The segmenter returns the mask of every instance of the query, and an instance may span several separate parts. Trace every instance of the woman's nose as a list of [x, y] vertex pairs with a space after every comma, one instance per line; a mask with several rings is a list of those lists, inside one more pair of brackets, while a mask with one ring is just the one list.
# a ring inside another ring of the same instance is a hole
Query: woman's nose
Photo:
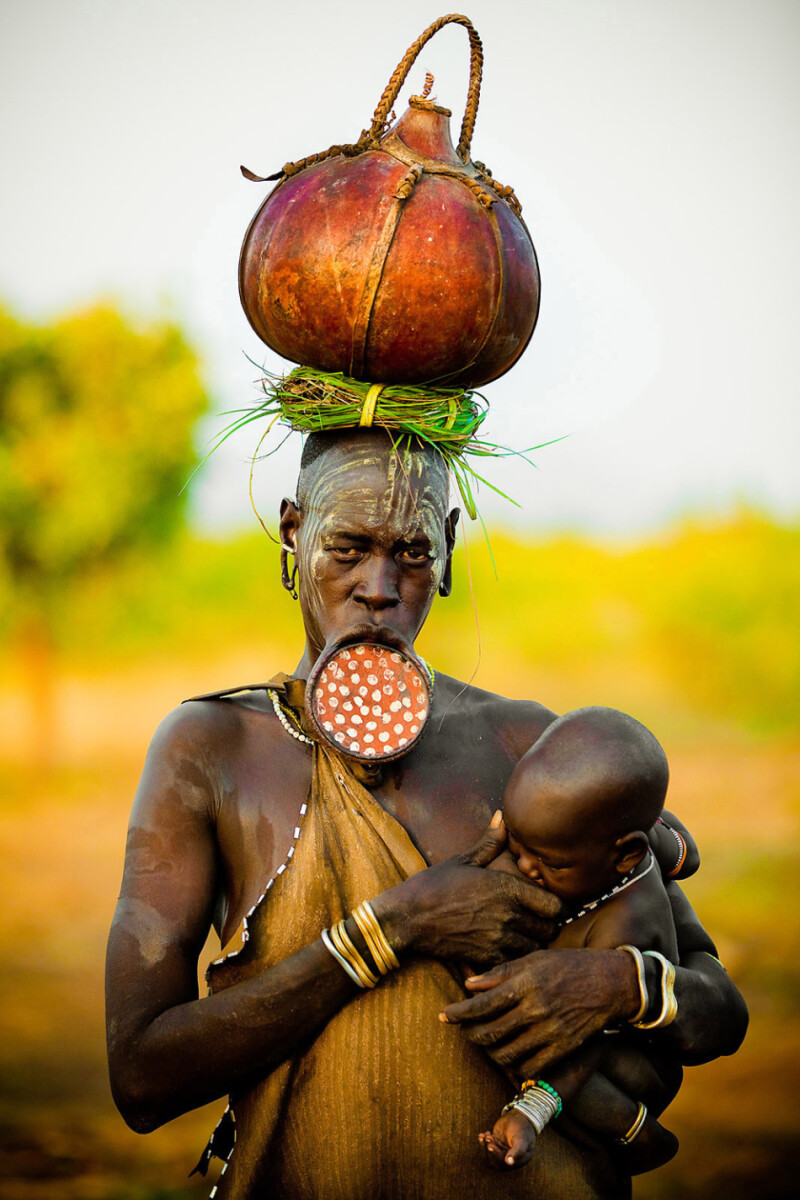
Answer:
[[372, 609], [378, 610], [397, 605], [400, 599], [397, 587], [397, 566], [393, 559], [379, 555], [369, 554], [361, 565], [360, 579], [353, 593], [354, 599]]

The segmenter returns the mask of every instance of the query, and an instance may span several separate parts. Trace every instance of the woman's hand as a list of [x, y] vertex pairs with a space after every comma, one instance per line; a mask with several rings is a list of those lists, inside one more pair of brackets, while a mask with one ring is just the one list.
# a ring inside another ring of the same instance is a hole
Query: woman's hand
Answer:
[[372, 900], [372, 906], [394, 950], [443, 959], [466, 961], [482, 968], [530, 952], [552, 939], [561, 905], [555, 897], [519, 876], [503, 871], [484, 870], [505, 848], [506, 832], [499, 812], [486, 832], [471, 850], [424, 870]]
[[582, 1044], [593, 1034], [632, 1016], [638, 1005], [636, 977], [630, 956], [624, 951], [583, 948], [576, 950], [552, 950], [535, 952], [466, 980], [466, 986], [477, 995], [446, 1007], [439, 1019], [461, 1026], [465, 1037], [483, 1047], [499, 1065], [534, 1078]]

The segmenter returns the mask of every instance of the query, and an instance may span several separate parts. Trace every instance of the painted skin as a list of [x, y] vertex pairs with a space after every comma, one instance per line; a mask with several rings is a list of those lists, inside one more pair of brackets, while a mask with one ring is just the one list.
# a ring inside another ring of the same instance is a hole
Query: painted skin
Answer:
[[[184, 705], [164, 720], [151, 745], [132, 815], [121, 898], [110, 936], [107, 973], [108, 1045], [113, 1094], [129, 1125], [142, 1132], [263, 1076], [303, 1041], [323, 1028], [356, 989], [318, 940], [256, 978], [198, 1001], [196, 964], [212, 922], [225, 943], [282, 859], [310, 778], [310, 750], [286, 736], [266, 699], [257, 693], [238, 703], [200, 702]], [[555, 717], [533, 702], [509, 701], [439, 675], [428, 733], [408, 756], [391, 765], [373, 795], [407, 830], [431, 867], [373, 900], [373, 908], [397, 952], [473, 962], [479, 969], [502, 963], [471, 984], [477, 995], [449, 1008], [447, 1017], [499, 1062], [539, 1072], [602, 1027], [636, 1011], [637, 987], [632, 965], [621, 951], [598, 954], [536, 952], [551, 935], [557, 902], [508, 873], [482, 870], [502, 849], [503, 833], [486, 827], [515, 763]], [[439, 584], [447, 591], [455, 520], [447, 517], [445, 476], [436, 457], [388, 485], [394, 452], [377, 430], [342, 440], [323, 457], [325, 481], [307, 472], [307, 495], [282, 505], [281, 541], [297, 548], [306, 643], [296, 674], [304, 678], [324, 645], [362, 627], [410, 643], [421, 628]], [[726, 976], [701, 952], [714, 947], [678, 891], [682, 962], [677, 985], [682, 1015], [668, 1033], [676, 1054], [697, 1060], [734, 1050], [744, 1034], [744, 1006]], [[347, 929], [358, 945], [360, 937], [351, 918]]]
[[336, 453], [321, 456], [307, 473], [302, 496], [302, 521], [297, 506], [288, 500], [282, 504], [281, 542], [295, 552], [300, 584], [300, 603], [307, 635], [307, 650], [298, 672], [305, 677], [326, 645], [358, 630], [377, 639], [376, 627], [389, 632], [390, 640], [412, 647], [445, 575], [453, 545], [458, 510], [447, 514], [447, 474], [440, 459], [431, 464], [428, 456], [419, 450], [386, 454], [385, 439], [366, 438], [353, 457], [351, 470], [344, 476]]

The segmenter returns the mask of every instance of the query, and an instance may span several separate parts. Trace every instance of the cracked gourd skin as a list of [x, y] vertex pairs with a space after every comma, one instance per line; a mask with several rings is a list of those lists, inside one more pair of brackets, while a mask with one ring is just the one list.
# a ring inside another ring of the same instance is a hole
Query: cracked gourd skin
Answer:
[[247, 317], [258, 336], [283, 357], [324, 371], [339, 372], [354, 378], [404, 384], [433, 383], [478, 387], [504, 374], [522, 354], [533, 332], [539, 308], [539, 274], [533, 243], [512, 196], [504, 200], [473, 164], [459, 159], [450, 137], [449, 111], [419, 97], [411, 97], [410, 107], [374, 148], [352, 157], [338, 155], [307, 166], [280, 182], [260, 208], [245, 236], [240, 259], [240, 294]]

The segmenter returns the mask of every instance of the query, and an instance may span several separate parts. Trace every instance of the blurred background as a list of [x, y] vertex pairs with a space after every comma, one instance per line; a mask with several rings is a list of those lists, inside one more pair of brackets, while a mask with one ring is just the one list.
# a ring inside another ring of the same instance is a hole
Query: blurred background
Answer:
[[[488, 437], [520, 449], [563, 436], [527, 463], [506, 459], [487, 472], [521, 507], [481, 492], [495, 566], [477, 525], [457, 551], [457, 590], [427, 624], [420, 649], [437, 669], [562, 710], [594, 702], [625, 708], [649, 725], [663, 742], [673, 769], [669, 803], [696, 833], [704, 866], [685, 888], [751, 1007], [751, 1031], [736, 1057], [691, 1070], [666, 1120], [682, 1140], [675, 1162], [634, 1184], [640, 1200], [794, 1196], [800, 1105], [799, 879], [800, 490], [796, 367], [799, 177], [796, 143], [800, 10], [792, 0], [471, 0], [468, 9], [484, 40], [487, 67], [473, 150], [518, 193], [539, 254], [544, 290], [539, 327], [522, 362], [489, 390]], [[227, 412], [257, 400], [260, 367], [281, 368], [250, 331], [237, 303], [236, 268], [240, 239], [266, 188], [241, 179], [239, 162], [267, 175], [287, 161], [359, 135], [402, 51], [440, 11], [418, 0], [391, 11], [357, 0], [336, 4], [193, 0], [9, 0], [0, 10], [0, 231], [0, 778], [8, 951], [2, 997], [0, 1195], [21, 1200], [175, 1200], [206, 1195], [208, 1185], [185, 1179], [223, 1105], [189, 1116], [144, 1139], [125, 1129], [108, 1096], [102, 1025], [102, 955], [119, 883], [128, 810], [147, 744], [160, 717], [187, 695], [292, 669], [302, 650], [297, 610], [280, 587], [278, 554], [250, 511], [247, 476], [257, 434], [230, 440], [192, 475]], [[434, 72], [434, 93], [459, 116], [467, 81], [464, 31], [446, 29], [421, 54], [409, 90]], [[255, 499], [269, 526], [280, 496], [293, 493], [301, 443], [297, 437], [255, 467]]]

